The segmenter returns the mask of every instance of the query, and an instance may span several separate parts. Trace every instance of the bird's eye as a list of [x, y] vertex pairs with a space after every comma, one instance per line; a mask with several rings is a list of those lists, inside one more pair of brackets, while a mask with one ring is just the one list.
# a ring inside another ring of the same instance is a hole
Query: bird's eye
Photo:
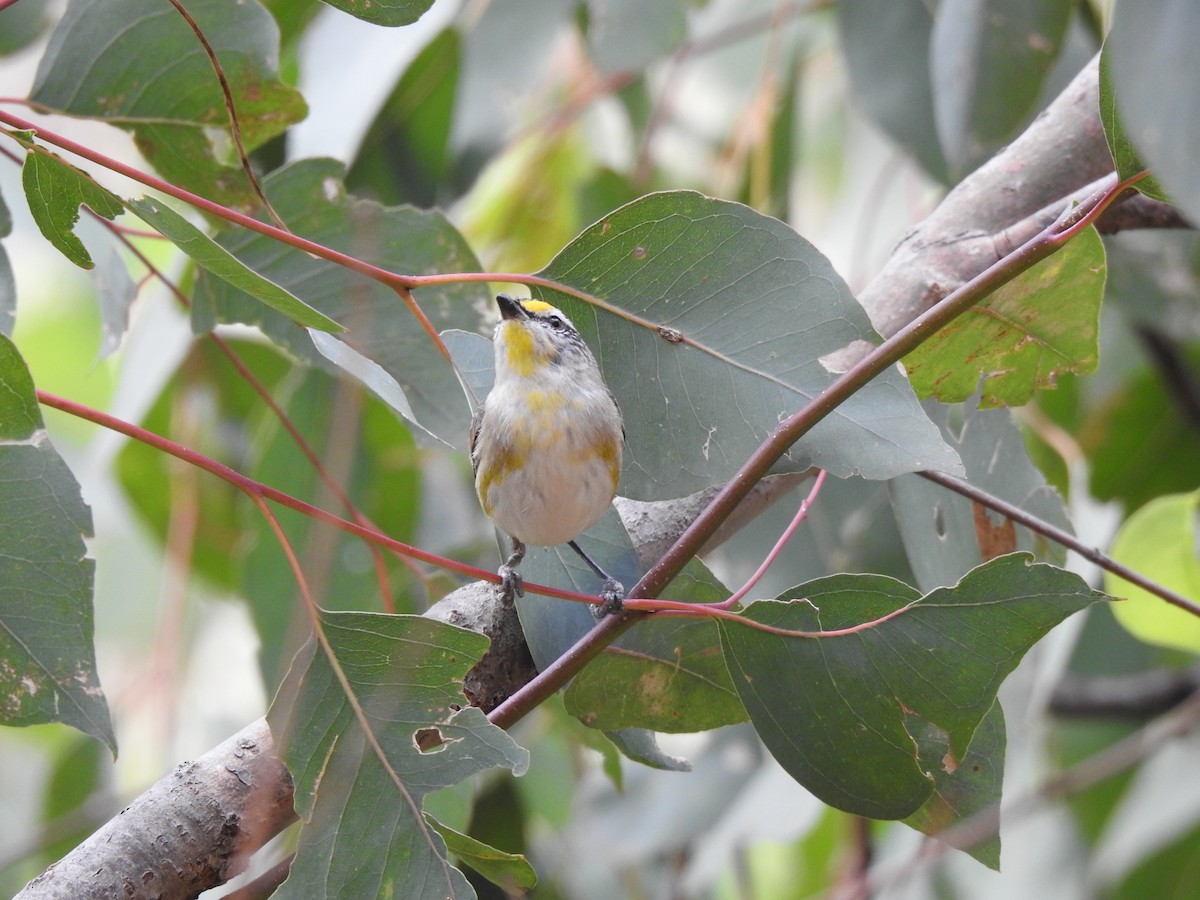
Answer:
[[554, 330], [561, 331], [564, 327], [564, 321], [560, 316], [551, 314], [552, 315], [547, 316], [546, 320]]

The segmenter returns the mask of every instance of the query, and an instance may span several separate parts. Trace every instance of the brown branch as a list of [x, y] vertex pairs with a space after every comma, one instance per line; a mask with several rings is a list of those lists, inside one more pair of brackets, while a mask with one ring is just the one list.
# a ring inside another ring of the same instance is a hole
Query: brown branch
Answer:
[[21, 900], [43, 900], [47, 898], [86, 897], [96, 900], [142, 898], [186, 898], [222, 883], [243, 869], [250, 855], [296, 818], [292, 806], [293, 785], [289, 773], [278, 757], [265, 719], [260, 719], [196, 760], [181, 764], [63, 858], [33, 880], [16, 896]]
[[996, 262], [1007, 251], [995, 244], [993, 236], [1113, 171], [1113, 164], [1098, 116], [1098, 57], [1092, 60], [1026, 131], [952, 190], [932, 213], [903, 239], [883, 268], [858, 296], [880, 334], [888, 337], [979, 272]]

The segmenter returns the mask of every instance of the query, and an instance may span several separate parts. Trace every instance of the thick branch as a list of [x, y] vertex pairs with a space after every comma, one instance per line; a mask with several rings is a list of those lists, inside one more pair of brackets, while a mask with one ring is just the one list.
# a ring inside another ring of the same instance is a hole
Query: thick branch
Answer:
[[278, 757], [265, 719], [260, 719], [194, 761], [180, 765], [72, 851], [32, 881], [18, 895], [19, 900], [71, 900], [82, 897], [105, 900], [189, 898], [222, 883], [243, 869], [248, 857], [295, 818], [292, 806], [293, 785], [289, 773]]
[[1015, 140], [952, 190], [929, 217], [914, 228], [901, 242], [878, 275], [863, 289], [859, 298], [879, 332], [887, 338], [960, 285], [1000, 259], [1011, 249], [995, 245], [993, 236], [1114, 170], [1098, 114], [1098, 56], [1085, 66], [1063, 93]]

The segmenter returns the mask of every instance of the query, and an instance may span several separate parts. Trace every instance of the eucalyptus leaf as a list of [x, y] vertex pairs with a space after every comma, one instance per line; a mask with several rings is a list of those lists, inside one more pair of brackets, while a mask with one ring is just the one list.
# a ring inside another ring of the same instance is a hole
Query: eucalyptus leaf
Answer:
[[[782, 223], [743, 206], [684, 191], [651, 194], [618, 209], [581, 233], [540, 274], [598, 298], [597, 306], [560, 292], [538, 288], [537, 294], [567, 312], [590, 345], [624, 414], [628, 433], [620, 493], [638, 499], [672, 499], [727, 480], [782, 420], [822, 393], [836, 379], [820, 359], [858, 340], [878, 341], [864, 313], [832, 266], [814, 247]], [[925, 416], [903, 376], [895, 368], [880, 375], [805, 435], [777, 465], [777, 471], [802, 471], [816, 465], [840, 477], [886, 478], [916, 470], [961, 471], [959, 462]]]
[[808, 633], [808, 637], [773, 634], [733, 622], [719, 623], [729, 671], [758, 733], [777, 760], [799, 782], [830, 805], [855, 814], [884, 819], [906, 818], [925, 805], [965, 760], [979, 724], [993, 704], [1001, 682], [1036, 641], [1067, 616], [1104, 597], [1072, 574], [1045, 564], [1032, 564], [1028, 554], [1011, 554], [981, 565], [952, 588], [939, 588], [924, 596], [901, 582], [879, 575], [836, 575], [799, 586], [777, 600], [752, 603], [743, 613], [748, 620], [775, 628]]
[[95, 666], [93, 597], [95, 562], [86, 555], [85, 539], [93, 535], [91, 511], [83, 500], [76, 480], [48, 439], [29, 372], [9, 338], [0, 335], [0, 459], [0, 661], [0, 721], [13, 727], [60, 721], [104, 742], [115, 755], [117, 742]]
[[[499, 765], [523, 773], [529, 755], [475, 708], [467, 707], [461, 690], [463, 677], [488, 646], [483, 636], [418, 616], [392, 616], [357, 613], [325, 613], [320, 622], [345, 679], [344, 685], [314, 639], [301, 650], [267, 717], [283, 757], [296, 782], [296, 807], [303, 821], [296, 858], [288, 879], [275, 896], [308, 900], [354, 896], [442, 897], [473, 895], [464, 876], [448, 862], [444, 839], [424, 818], [420, 808], [425, 794]], [[352, 690], [377, 744], [368, 743], [344, 690]]]
[[79, 219], [79, 206], [86, 205], [95, 213], [111, 220], [125, 210], [119, 198], [95, 182], [89, 175], [39, 147], [31, 147], [26, 155], [22, 169], [22, 182], [31, 213], [42, 234], [73, 263], [85, 269], [91, 269], [94, 265], [90, 255], [74, 231]]

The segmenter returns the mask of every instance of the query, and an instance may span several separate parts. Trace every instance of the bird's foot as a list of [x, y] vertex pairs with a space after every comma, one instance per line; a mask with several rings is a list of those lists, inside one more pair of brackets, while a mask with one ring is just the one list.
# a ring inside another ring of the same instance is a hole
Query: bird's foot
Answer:
[[518, 596], [524, 596], [523, 578], [514, 565], [507, 564], [500, 566], [497, 573], [502, 580], [498, 588], [498, 595], [502, 603], [506, 606], [511, 606]]
[[625, 590], [622, 584], [609, 576], [604, 582], [600, 594], [601, 604], [592, 606], [593, 615], [599, 620], [608, 615], [619, 615], [624, 609]]

